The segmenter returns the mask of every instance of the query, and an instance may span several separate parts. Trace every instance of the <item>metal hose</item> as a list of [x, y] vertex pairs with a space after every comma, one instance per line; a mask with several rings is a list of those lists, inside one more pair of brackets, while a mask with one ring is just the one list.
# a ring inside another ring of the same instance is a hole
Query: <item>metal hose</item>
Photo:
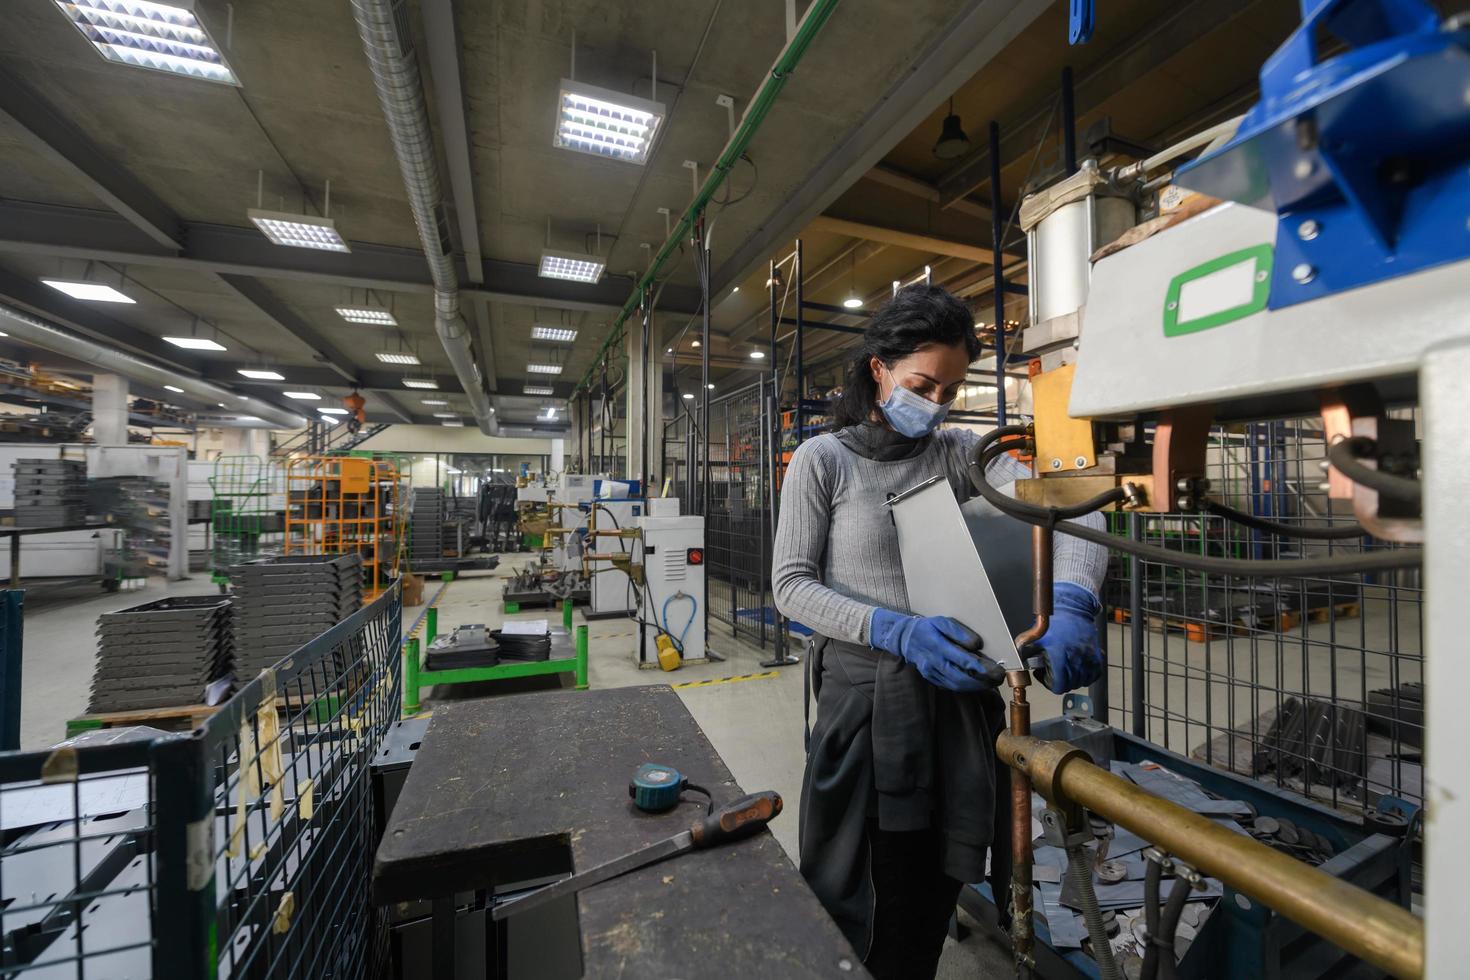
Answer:
[[1158, 936], [1150, 935], [1151, 944], [1158, 950], [1158, 968], [1160, 976], [1166, 980], [1177, 980], [1177, 963], [1175, 949], [1175, 937], [1182, 912], [1193, 886], [1181, 873], [1176, 865], [1176, 877], [1160, 921]]
[[1092, 945], [1092, 956], [1097, 963], [1101, 980], [1122, 980], [1122, 975], [1117, 965], [1098, 903], [1093, 883], [1092, 862], [1086, 849], [1081, 843], [1067, 846], [1068, 872], [1078, 890], [1083, 907], [1082, 911]]

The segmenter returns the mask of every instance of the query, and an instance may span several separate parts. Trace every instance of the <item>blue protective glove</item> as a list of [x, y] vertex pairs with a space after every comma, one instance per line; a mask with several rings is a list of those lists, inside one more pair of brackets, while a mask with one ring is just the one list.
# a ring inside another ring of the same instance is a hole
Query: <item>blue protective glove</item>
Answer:
[[1005, 679], [1004, 669], [996, 662], [980, 653], [982, 640], [979, 635], [950, 617], [917, 617], [879, 608], [874, 611], [870, 625], [870, 646], [889, 652], [914, 665], [921, 675], [932, 684], [955, 692], [977, 692], [996, 687]]
[[1099, 646], [1095, 619], [1101, 607], [1098, 598], [1084, 587], [1068, 582], [1058, 582], [1053, 587], [1053, 613], [1046, 632], [1021, 653], [1026, 657], [1041, 655], [1044, 665], [1034, 674], [1052, 693], [1061, 694], [1095, 683], [1103, 674], [1105, 666]]

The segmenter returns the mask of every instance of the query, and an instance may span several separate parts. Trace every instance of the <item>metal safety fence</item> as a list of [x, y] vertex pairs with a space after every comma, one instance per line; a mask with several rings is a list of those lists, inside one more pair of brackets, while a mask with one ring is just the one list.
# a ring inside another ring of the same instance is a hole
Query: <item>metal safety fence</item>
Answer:
[[396, 587], [252, 680], [194, 732], [182, 736], [135, 728], [93, 732], [48, 751], [0, 755], [0, 931], [4, 937], [2, 975], [20, 977], [355, 977], [372, 974], [385, 949], [386, 931], [368, 896], [376, 833], [369, 764], [399, 709], [401, 605]]
[[[1340, 808], [1365, 814], [1400, 813], [1422, 803], [1423, 592], [1418, 570], [1296, 578], [1207, 575], [1115, 554], [1111, 561], [1104, 609], [1109, 625], [1109, 702], [1112, 723], [1191, 758], [1296, 791]], [[1211, 496], [1251, 515], [1288, 525], [1320, 528], [1354, 523], [1350, 511], [1328, 500], [1324, 486], [1325, 441], [1317, 422], [1291, 419], [1215, 430], [1209, 455]], [[1352, 553], [1395, 546], [1369, 538], [1310, 540], [1256, 530], [1214, 514], [1141, 514], [1111, 515], [1113, 532], [1186, 553], [1245, 559], [1299, 559]]]

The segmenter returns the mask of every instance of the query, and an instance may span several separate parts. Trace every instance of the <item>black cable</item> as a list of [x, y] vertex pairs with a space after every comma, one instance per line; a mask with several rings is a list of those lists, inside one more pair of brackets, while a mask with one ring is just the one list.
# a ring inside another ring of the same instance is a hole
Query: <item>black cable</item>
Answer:
[[712, 813], [713, 807], [713, 797], [710, 791], [696, 784], [686, 781], [684, 789], [704, 795], [707, 800], [706, 810], [707, 814]]
[[1377, 454], [1377, 443], [1372, 439], [1361, 436], [1337, 441], [1328, 447], [1327, 456], [1329, 463], [1355, 483], [1360, 484], [1388, 498], [1418, 506], [1422, 499], [1422, 484], [1417, 480], [1366, 466], [1361, 460]]
[[[1025, 431], [1025, 427], [1013, 426], [994, 430], [976, 444], [976, 453], [980, 458], [971, 462], [969, 469], [971, 481], [977, 491], [1002, 513], [1027, 523], [1047, 527], [1143, 559], [1206, 574], [1252, 577], [1315, 577], [1383, 571], [1417, 567], [1422, 564], [1422, 548], [1403, 548], [1337, 555], [1312, 559], [1261, 560], [1219, 558], [1185, 553], [1124, 538], [1080, 524], [1057, 520], [1051, 509], [1025, 504], [1006, 495], [984, 479], [984, 467], [1006, 448], [994, 445], [1001, 436], [996, 433], [1011, 434]], [[1058, 517], [1074, 507], [1055, 511]]]
[[1043, 507], [1022, 502], [1007, 496], [989, 484], [985, 474], [989, 466], [995, 459], [1009, 451], [1011, 447], [1004, 443], [987, 446], [982, 453], [978, 444], [976, 454], [970, 465], [970, 478], [972, 483], [981, 494], [991, 500], [989, 491], [1002, 497], [1017, 514], [1028, 514], [1034, 519], [1031, 523], [1054, 524], [1059, 521], [1081, 517], [1128, 499], [1129, 492], [1122, 487], [1113, 488], [1084, 501], [1063, 507]]
[[1146, 932], [1143, 962], [1141, 972], [1141, 980], [1156, 980], [1158, 973], [1158, 950], [1153, 941], [1159, 927], [1159, 896], [1162, 871], [1161, 862], [1146, 858], [1146, 870], [1144, 888], [1144, 907]]
[[1316, 540], [1327, 540], [1350, 539], [1370, 535], [1368, 531], [1358, 524], [1329, 526], [1323, 527], [1290, 525], [1265, 519], [1237, 510], [1217, 501], [1207, 500], [1204, 504], [1205, 509], [1211, 513], [1252, 529], [1285, 537]]
[[1193, 888], [1192, 884], [1179, 874], [1180, 868], [1176, 865], [1176, 876], [1161, 917], [1158, 934], [1150, 933], [1151, 944], [1157, 948], [1159, 973], [1163, 980], [1177, 980], [1177, 962], [1175, 948], [1175, 938], [1182, 911]]

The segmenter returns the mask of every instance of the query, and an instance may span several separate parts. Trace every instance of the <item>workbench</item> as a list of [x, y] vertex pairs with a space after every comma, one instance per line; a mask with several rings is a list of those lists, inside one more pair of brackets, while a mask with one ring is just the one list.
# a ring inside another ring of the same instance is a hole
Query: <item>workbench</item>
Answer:
[[[435, 978], [453, 976], [454, 895], [482, 891], [494, 896], [513, 892], [519, 884], [589, 868], [687, 829], [705, 811], [702, 802], [685, 802], [669, 812], [649, 815], [634, 808], [627, 792], [629, 777], [641, 762], [664, 762], [711, 791], [718, 806], [745, 794], [671, 687], [661, 685], [581, 692], [559, 691], [438, 704], [377, 851], [371, 894], [379, 906], [428, 898], [434, 902]], [[574, 936], [580, 939], [581, 977], [676, 977], [717, 976], [866, 977], [861, 962], [768, 830], [746, 841], [681, 855], [589, 888], [576, 897]], [[500, 947], [488, 960], [516, 960], [516, 943], [545, 944], [551, 929], [516, 931], [518, 916], [491, 928], [485, 942]], [[798, 801], [792, 799], [777, 820], [796, 821]]]

